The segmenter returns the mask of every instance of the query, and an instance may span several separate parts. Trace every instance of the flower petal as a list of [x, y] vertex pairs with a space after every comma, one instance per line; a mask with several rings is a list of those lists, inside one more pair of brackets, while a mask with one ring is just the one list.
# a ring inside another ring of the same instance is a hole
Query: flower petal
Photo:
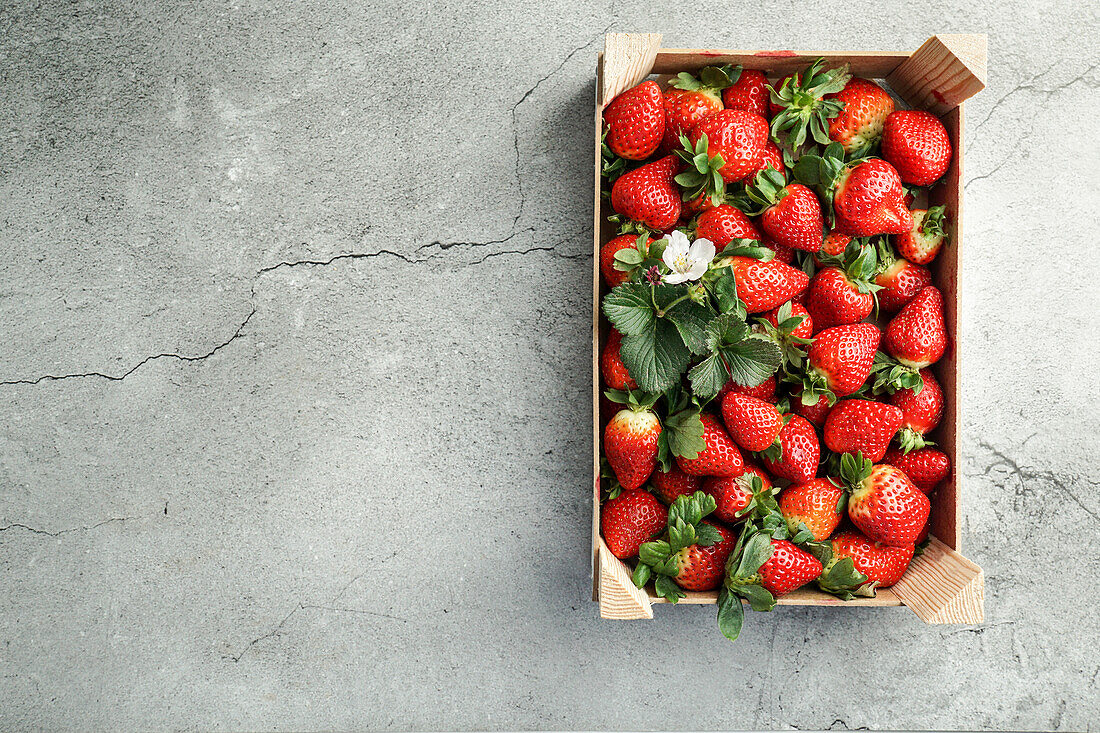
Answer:
[[694, 260], [708, 263], [712, 261], [716, 254], [716, 249], [714, 244], [708, 239], [702, 238], [695, 241], [691, 246], [688, 255]]
[[668, 284], [679, 284], [684, 282], [689, 279], [689, 275], [677, 272], [673, 272], [665, 275], [664, 274], [663, 281]]
[[697, 280], [707, 272], [708, 268], [708, 263], [706, 262], [697, 260], [693, 264], [690, 270], [685, 277], [689, 280]]

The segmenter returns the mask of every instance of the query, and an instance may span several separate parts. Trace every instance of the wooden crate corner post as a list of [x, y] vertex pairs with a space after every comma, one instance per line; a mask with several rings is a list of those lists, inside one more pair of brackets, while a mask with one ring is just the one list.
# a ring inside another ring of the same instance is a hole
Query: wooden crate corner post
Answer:
[[901, 96], [916, 108], [928, 110], [938, 115], [943, 115], [986, 87], [987, 39], [985, 35], [971, 34], [953, 35], [933, 36], [885, 78], [887, 83]]
[[923, 621], [930, 624], [975, 624], [984, 621], [984, 576], [980, 567], [937, 540], [933, 538], [923, 553], [914, 559], [903, 577], [893, 588], [896, 595]]
[[661, 34], [650, 33], [646, 34], [610, 33], [605, 35], [605, 44], [599, 104], [601, 108], [606, 105], [621, 92], [641, 82], [651, 72], [661, 41]]
[[601, 618], [621, 620], [653, 619], [652, 606], [646, 590], [635, 586], [627, 567], [611, 553], [605, 542], [600, 538], [599, 542], [598, 597]]

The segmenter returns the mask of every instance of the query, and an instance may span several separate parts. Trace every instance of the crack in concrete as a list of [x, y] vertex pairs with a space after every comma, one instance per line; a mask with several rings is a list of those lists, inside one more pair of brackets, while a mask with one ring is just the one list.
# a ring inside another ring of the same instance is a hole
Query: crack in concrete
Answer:
[[997, 460], [988, 466], [981, 475], [988, 476], [998, 466], [1007, 467], [1010, 473], [1020, 479], [1022, 485], [1017, 491], [1017, 495], [1023, 491], [1023, 483], [1030, 480], [1043, 482], [1052, 486], [1065, 495], [1096, 521], [1100, 523], [1100, 514], [1088, 506], [1067, 486], [1064, 478], [1049, 470], [1037, 470], [1023, 467], [1014, 459], [993, 445], [983, 440], [977, 444], [992, 454]]
[[94, 524], [68, 528], [55, 531], [44, 530], [21, 523], [11, 523], [0, 528], [0, 532], [3, 532], [14, 529], [21, 529], [30, 533], [54, 537], [58, 537], [65, 534], [83, 531], [89, 531], [111, 523], [121, 523], [134, 518], [133, 517], [112, 517]]

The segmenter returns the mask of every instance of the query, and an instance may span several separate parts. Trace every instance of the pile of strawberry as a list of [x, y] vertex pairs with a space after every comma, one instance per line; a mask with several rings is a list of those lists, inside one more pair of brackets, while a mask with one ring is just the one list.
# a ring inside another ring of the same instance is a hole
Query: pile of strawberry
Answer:
[[718, 590], [718, 627], [732, 640], [742, 628], [742, 597], [756, 610], [771, 610], [778, 597], [810, 583], [845, 600], [897, 583], [929, 534], [931, 495], [950, 472], [949, 458], [926, 437], [943, 415], [944, 396], [930, 369], [946, 348], [942, 298], [927, 267], [944, 244], [944, 208], [919, 206], [949, 166], [953, 149], [940, 119], [924, 111], [895, 109], [895, 101], [880, 85], [818, 62], [771, 85], [763, 72], [726, 66], [679, 74], [666, 89], [648, 80], [620, 94], [605, 108], [603, 171], [619, 234], [602, 246], [599, 266], [609, 288], [601, 307], [612, 327], [600, 358], [607, 402], [621, 405], [604, 427], [605, 497], [600, 528], [611, 553], [634, 564], [634, 582], [675, 603], [687, 591]]

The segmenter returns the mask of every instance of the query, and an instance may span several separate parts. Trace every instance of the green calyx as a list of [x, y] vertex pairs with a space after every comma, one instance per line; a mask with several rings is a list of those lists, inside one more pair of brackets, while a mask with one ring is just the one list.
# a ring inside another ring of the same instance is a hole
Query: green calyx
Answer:
[[604, 395], [612, 402], [616, 404], [620, 404], [636, 412], [639, 412], [652, 409], [653, 406], [662, 395], [653, 393], [648, 393], [642, 390], [621, 390], [609, 389], [604, 391]]
[[745, 598], [753, 609], [759, 611], [770, 611], [776, 604], [776, 598], [761, 585], [760, 569], [771, 557], [774, 551], [771, 541], [771, 535], [750, 525], [746, 527], [742, 535], [743, 544], [731, 554], [727, 563], [724, 586], [729, 592]]
[[793, 335], [793, 331], [797, 329], [806, 318], [801, 315], [793, 315], [792, 303], [788, 301], [779, 307], [776, 320], [778, 325], [774, 325], [765, 318], [757, 318], [754, 326], [778, 345], [782, 351], [783, 365], [784, 372], [788, 374], [793, 370], [800, 369], [804, 364], [808, 347], [812, 344], [813, 340]]
[[786, 144], [793, 150], [806, 143], [807, 133], [817, 142], [823, 145], [829, 144], [828, 128], [829, 120], [837, 116], [844, 107], [844, 102], [834, 99], [823, 99], [826, 95], [840, 92], [852, 77], [847, 67], [825, 70], [825, 59], [819, 58], [808, 68], [801, 73], [784, 80], [778, 89], [768, 86], [772, 103], [784, 109], [772, 119], [771, 136], [776, 143], [783, 143], [782, 136], [786, 134]]
[[871, 390], [875, 395], [885, 393], [892, 394], [900, 389], [910, 389], [918, 395], [923, 388], [923, 378], [920, 374], [919, 369], [903, 364], [882, 351], [878, 351], [875, 355], [870, 375], [871, 383]]
[[605, 130], [602, 135], [601, 140], [601, 175], [607, 179], [609, 184], [613, 183], [617, 178], [628, 171], [628, 161], [616, 155], [605, 142], [609, 130]]
[[725, 164], [723, 157], [719, 154], [711, 156], [709, 152], [709, 139], [704, 133], [693, 146], [687, 135], [680, 135], [680, 141], [683, 147], [675, 154], [688, 165], [687, 169], [675, 176], [674, 181], [684, 188], [683, 201], [690, 201], [702, 196], [708, 196], [715, 206], [720, 205], [725, 196], [726, 185], [720, 171]]
[[662, 268], [667, 269], [661, 258], [669, 240], [657, 239], [650, 243], [651, 235], [647, 232], [642, 232], [638, 236], [634, 246], [618, 250], [615, 254], [613, 260], [613, 268], [618, 271], [629, 273], [633, 279], [638, 280], [635, 275], [644, 273], [652, 267], [657, 265], [659, 272]]
[[786, 188], [787, 184], [785, 177], [769, 165], [765, 170], [760, 172], [752, 181], [746, 184], [743, 194], [743, 209], [749, 216], [756, 216], [783, 199], [787, 194]]
[[942, 205], [929, 208], [921, 227], [921, 234], [929, 238], [936, 237], [942, 237], [946, 236], [944, 228], [945, 221], [944, 217], [946, 208]]
[[[717, 316], [706, 325], [705, 335], [707, 356], [687, 372], [693, 393], [700, 399], [711, 399], [730, 379], [741, 386], [756, 386], [762, 383], [779, 369], [782, 359], [781, 349], [767, 337], [753, 333], [741, 315], [735, 312], [728, 312]], [[714, 287], [733, 288], [732, 294], [722, 291], [722, 298], [736, 298], [735, 282], [723, 286], [721, 282]], [[731, 268], [727, 268], [729, 281], [734, 280]]]
[[907, 454], [912, 451], [921, 449], [935, 444], [935, 442], [928, 439], [921, 433], [911, 428], [902, 428], [898, 433], [896, 438], [903, 454]]
[[689, 91], [720, 91], [734, 84], [739, 80], [742, 70], [740, 65], [725, 65], [721, 66], [710, 66], [701, 68], [697, 77], [687, 72], [681, 72], [670, 82], [670, 86], [679, 89]]
[[848, 557], [836, 558], [833, 552], [832, 543], [828, 540], [821, 542], [810, 543], [805, 547], [823, 564], [823, 571], [817, 580], [818, 587], [823, 591], [845, 600], [851, 600], [857, 596], [875, 597], [876, 593], [877, 581], [869, 582], [868, 577], [855, 569], [852, 559]]
[[665, 392], [666, 408], [662, 422], [663, 428], [658, 440], [658, 460], [665, 471], [670, 470], [673, 460], [673, 456], [688, 459], [695, 459], [706, 447], [703, 424], [701, 420], [701, 408], [698, 401], [678, 385]]
[[639, 562], [631, 578], [637, 587], [643, 587], [656, 575], [655, 588], [658, 594], [674, 604], [685, 595], [673, 579], [678, 576], [680, 569], [680, 556], [682, 550], [693, 545], [704, 547], [714, 545], [722, 540], [722, 534], [713, 526], [702, 522], [702, 518], [716, 509], [715, 498], [701, 491], [677, 497], [669, 509], [666, 534], [659, 540], [643, 543], [639, 550]]
[[861, 451], [854, 453], [845, 453], [841, 456], [839, 472], [840, 477], [846, 488], [853, 490], [859, 487], [863, 481], [869, 477], [873, 468], [873, 464], [871, 460], [864, 458]]
[[855, 162], [845, 157], [844, 150], [840, 143], [833, 142], [826, 145], [820, 155], [809, 153], [802, 155], [792, 169], [792, 175], [795, 180], [815, 190], [823, 198], [824, 209], [830, 220], [834, 218], [833, 203], [835, 192], [847, 171]]

